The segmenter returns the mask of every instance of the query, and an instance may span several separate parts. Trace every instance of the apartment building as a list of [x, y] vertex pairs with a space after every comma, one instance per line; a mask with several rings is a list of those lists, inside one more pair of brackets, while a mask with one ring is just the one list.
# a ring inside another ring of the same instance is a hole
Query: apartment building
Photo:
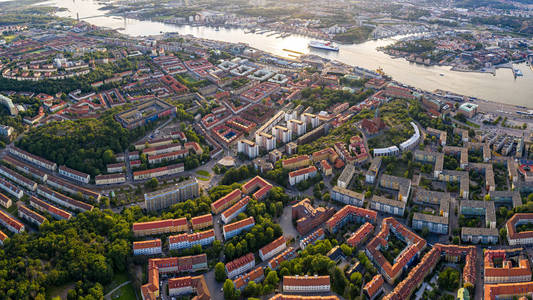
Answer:
[[167, 188], [149, 193], [144, 194], [146, 209], [150, 211], [155, 211], [163, 209], [171, 206], [176, 203], [185, 201], [189, 199], [193, 199], [199, 196], [199, 187], [198, 182], [196, 178], [191, 178], [193, 179], [186, 180], [173, 185]]
[[73, 169], [66, 167], [68, 166], [62, 165], [64, 166], [60, 166], [58, 170], [60, 175], [62, 175], [66, 177], [82, 183], [88, 184], [90, 180], [90, 175]]
[[139, 241], [133, 242], [133, 254], [136, 255], [149, 255], [162, 254], [161, 241], [160, 239], [155, 239], [153, 240]]
[[135, 237], [140, 237], [144, 236], [165, 234], [169, 233], [184, 232], [188, 230], [188, 226], [187, 219], [184, 217], [177, 219], [171, 219], [154, 221], [134, 223], [132, 227], [133, 232]]
[[284, 276], [282, 286], [284, 292], [295, 293], [313, 293], [330, 292], [330, 276], [309, 276], [307, 275], [301, 276], [295, 275], [297, 276]]
[[170, 250], [174, 250], [185, 249], [190, 248], [196, 245], [205, 246], [212, 244], [215, 240], [215, 234], [213, 229], [204, 231], [192, 233], [185, 233], [177, 235], [171, 236], [168, 238], [169, 248]]
[[265, 261], [271, 258], [277, 254], [281, 252], [287, 248], [286, 243], [286, 239], [283, 237], [285, 236], [281, 236], [265, 246], [259, 250], [259, 255], [262, 260]]
[[225, 264], [226, 273], [228, 277], [229, 278], [233, 278], [250, 270], [254, 268], [255, 266], [255, 258], [253, 253], [249, 253], [245, 255], [236, 259]]

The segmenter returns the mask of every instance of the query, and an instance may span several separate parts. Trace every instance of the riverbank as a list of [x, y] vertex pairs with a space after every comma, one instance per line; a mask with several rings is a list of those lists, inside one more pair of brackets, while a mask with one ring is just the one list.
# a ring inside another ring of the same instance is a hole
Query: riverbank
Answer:
[[391, 44], [407, 36], [398, 36], [394, 38], [371, 40], [360, 44], [348, 45], [339, 45], [340, 51], [336, 52], [312, 49], [308, 48], [308, 43], [313, 39], [295, 34], [285, 38], [249, 33], [242, 29], [234, 28], [228, 29], [224, 28], [196, 27], [184, 25], [170, 25], [157, 22], [141, 21], [125, 18], [118, 20], [112, 17], [102, 17], [101, 4], [95, 0], [78, 1], [66, 0], [50, 0], [46, 5], [64, 8], [68, 11], [60, 12], [60, 16], [74, 18], [79, 14], [80, 18], [94, 25], [112, 28], [125, 28], [119, 32], [132, 36], [147, 36], [170, 32], [218, 41], [233, 43], [239, 43], [246, 42], [249, 46], [287, 59], [292, 58], [289, 54], [293, 54], [282, 49], [288, 49], [306, 54], [313, 54], [328, 59], [339, 61], [352, 66], [359, 66], [371, 70], [381, 68], [396, 81], [425, 90], [432, 91], [438, 89], [447, 90], [455, 93], [502, 103], [531, 107], [533, 96], [533, 71], [523, 63], [514, 67], [519, 68], [524, 75], [515, 80], [511, 70], [505, 69], [496, 70], [496, 76], [484, 73], [460, 72], [453, 71], [448, 67], [419, 65], [410, 63], [404, 59], [395, 59], [376, 49]]

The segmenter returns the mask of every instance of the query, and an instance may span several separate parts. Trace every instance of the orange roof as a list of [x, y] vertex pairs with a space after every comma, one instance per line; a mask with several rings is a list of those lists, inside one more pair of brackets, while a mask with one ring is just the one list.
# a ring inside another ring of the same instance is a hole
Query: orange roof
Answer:
[[309, 160], [309, 156], [305, 155], [301, 155], [295, 157], [286, 159], [282, 161], [282, 166], [285, 167], [289, 165], [301, 162], [307, 160]]
[[232, 215], [240, 209], [246, 205], [247, 205], [250, 199], [250, 197], [248, 196], [240, 200], [235, 204], [223, 212], [222, 215], [226, 218], [227, 218]]
[[384, 281], [382, 274], [378, 274], [373, 277], [371, 281], [369, 281], [363, 288], [370, 298], [374, 297], [379, 290], [383, 285]]
[[228, 232], [234, 231], [246, 226], [255, 224], [254, 218], [253, 217], [249, 217], [240, 221], [223, 226], [223, 231], [227, 233]]
[[374, 229], [374, 227], [371, 223], [367, 222], [364, 224], [354, 233], [347, 239], [347, 244], [353, 247], [357, 247], [361, 241], [365, 239]]
[[2, 242], [6, 240], [8, 237], [5, 233], [0, 230], [0, 241], [2, 241]]
[[528, 294], [533, 293], [533, 282], [528, 282], [513, 283], [499, 284], [485, 284], [484, 287], [485, 292], [484, 300], [496, 300], [496, 298], [512, 298], [512, 296], [519, 296]]
[[199, 224], [207, 223], [207, 222], [211, 223], [213, 222], [213, 218], [211, 214], [206, 214], [204, 215], [203, 215], [191, 218], [191, 220], [190, 221], [193, 226]]
[[306, 276], [284, 276], [283, 279], [283, 286], [315, 286], [330, 285], [330, 277], [329, 275], [325, 276], [310, 276], [304, 275]]
[[24, 225], [20, 222], [15, 219], [6, 213], [4, 211], [0, 210], [0, 219], [14, 228], [18, 231], [22, 230], [24, 227]]
[[235, 280], [234, 281], [235, 288], [239, 289], [243, 287], [246, 284], [251, 281], [254, 281], [264, 276], [264, 271], [262, 267], [257, 267], [257, 268], [253, 270], [247, 274], [243, 276], [239, 277]]
[[518, 213], [514, 215], [507, 221], [506, 225], [507, 231], [507, 232], [509, 239], [521, 239], [532, 238], [533, 236], [533, 231], [529, 231], [517, 232], [515, 227], [516, 227], [517, 222], [521, 221], [522, 220], [526, 220], [529, 222], [533, 223], [533, 213]]
[[339, 222], [347, 216], [352, 214], [357, 216], [362, 217], [371, 221], [375, 221], [377, 218], [377, 212], [372, 210], [362, 208], [351, 205], [346, 205], [340, 210], [336, 213], [325, 223], [328, 228], [333, 228]]
[[286, 243], [284, 236], [280, 236], [280, 237], [265, 246], [258, 251], [264, 255], [265, 255], [273, 250]]
[[316, 172], [317, 170], [315, 166], [310, 166], [308, 167], [307, 167], [293, 171], [289, 173], [289, 177], [294, 177], [299, 176], [305, 174]]
[[261, 188], [267, 186], [272, 186], [267, 181], [259, 176], [256, 176], [250, 180], [244, 184], [243, 184], [242, 188], [243, 192], [247, 193], [255, 188]]
[[270, 298], [270, 300], [338, 300], [340, 299], [336, 296], [308, 296], [292, 295], [278, 294]]
[[138, 231], [156, 229], [168, 227], [173, 227], [187, 225], [187, 220], [184, 216], [183, 218], [175, 219], [160, 220], [147, 222], [135, 223], [133, 225], [133, 232]]
[[145, 249], [153, 248], [157, 247], [161, 247], [161, 240], [159, 239], [153, 239], [155, 240], [150, 240], [133, 242], [133, 248], [134, 250]]
[[236, 198], [240, 198], [241, 196], [241, 191], [238, 189], [233, 190], [233, 191], [214, 202], [213, 201], [212, 206], [216, 209], [217, 209], [227, 203], [230, 202], [234, 201]]
[[225, 267], [228, 273], [232, 272], [232, 271], [253, 261], [255, 261], [255, 258], [252, 252], [247, 254], [234, 260], [230, 262], [226, 263]]

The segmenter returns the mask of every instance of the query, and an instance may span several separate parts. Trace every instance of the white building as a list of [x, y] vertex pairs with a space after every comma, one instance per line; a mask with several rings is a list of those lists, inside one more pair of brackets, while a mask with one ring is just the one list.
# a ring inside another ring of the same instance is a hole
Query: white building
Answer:
[[162, 253], [161, 244], [161, 240], [159, 239], [156, 239], [152, 240], [134, 242], [133, 245], [133, 251], [134, 255], [151, 255], [160, 254]]
[[330, 292], [330, 276], [307, 276], [309, 275], [301, 276], [283, 276], [283, 292], [303, 293], [307, 293]]
[[289, 129], [298, 136], [300, 136], [306, 133], [306, 123], [300, 120], [294, 119], [292, 119], [287, 122], [288, 126]]
[[410, 123], [414, 130], [414, 134], [407, 140], [401, 143], [400, 146], [401, 151], [406, 151], [411, 150], [416, 147], [421, 137], [420, 132], [418, 127], [414, 122], [410, 122]]
[[272, 129], [272, 135], [274, 135], [277, 141], [279, 141], [283, 144], [290, 142], [292, 139], [292, 132], [289, 128], [278, 125], [273, 128]]
[[289, 173], [289, 182], [291, 186], [308, 179], [317, 175], [317, 168], [314, 166], [310, 166], [297, 170], [293, 171]]
[[243, 139], [238, 141], [238, 153], [242, 153], [244, 154], [251, 159], [256, 158], [259, 154], [259, 147], [255, 142], [245, 139]]
[[279, 238], [268, 244], [259, 250], [259, 255], [262, 260], [265, 261], [273, 257], [287, 248], [286, 243], [284, 236], [279, 237]]
[[228, 278], [233, 278], [250, 270], [255, 267], [255, 258], [253, 254], [254, 253], [249, 253], [246, 255], [229, 262], [225, 265], [226, 271]]
[[378, 148], [374, 149], [373, 154], [374, 152], [374, 157], [379, 156], [395, 156], [399, 154], [400, 152], [399, 148], [396, 146], [390, 146], [392, 147], [382, 148]]
[[319, 124], [319, 119], [317, 115], [309, 113], [303, 113], [301, 116], [300, 120], [307, 124], [311, 124], [312, 129], [313, 128], [316, 128]]
[[270, 151], [276, 148], [276, 138], [272, 135], [269, 134], [265, 132], [256, 132], [255, 137], [255, 141], [258, 146], [267, 150], [268, 151]]
[[90, 175], [73, 169], [67, 167], [63, 165], [59, 167], [59, 174], [77, 181], [82, 182], [88, 184], [90, 179]]

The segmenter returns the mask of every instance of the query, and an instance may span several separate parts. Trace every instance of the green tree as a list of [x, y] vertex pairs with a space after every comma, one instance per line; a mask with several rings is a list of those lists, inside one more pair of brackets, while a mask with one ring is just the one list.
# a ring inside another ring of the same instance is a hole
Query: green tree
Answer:
[[269, 272], [265, 279], [265, 283], [273, 286], [277, 286], [279, 283], [279, 278], [276, 271], [273, 270]]
[[223, 263], [222, 262], [218, 262], [215, 266], [215, 279], [219, 282], [224, 282], [227, 277], [226, 276], [225, 267]]
[[227, 278], [223, 286], [224, 298], [224, 299], [231, 300], [238, 299], [239, 295], [237, 290], [235, 288], [232, 280], [228, 279]]

